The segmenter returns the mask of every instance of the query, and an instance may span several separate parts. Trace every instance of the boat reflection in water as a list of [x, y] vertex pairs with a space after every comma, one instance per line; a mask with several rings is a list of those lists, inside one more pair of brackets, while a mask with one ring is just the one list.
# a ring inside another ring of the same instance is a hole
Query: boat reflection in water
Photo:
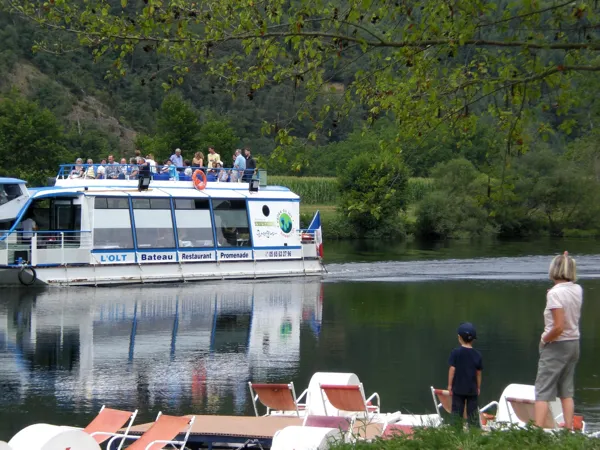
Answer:
[[300, 327], [305, 327], [307, 333], [319, 334], [322, 305], [321, 282], [300, 280], [271, 282], [234, 282], [173, 286], [56, 289], [39, 292], [14, 291], [11, 301], [0, 303], [0, 385], [4, 386], [0, 404], [19, 405], [41, 396], [53, 398], [53, 408], [78, 410], [83, 414], [92, 412], [101, 404], [156, 412], [158, 408], [180, 413], [244, 413], [250, 411], [247, 380], [288, 381], [298, 374], [300, 354]]

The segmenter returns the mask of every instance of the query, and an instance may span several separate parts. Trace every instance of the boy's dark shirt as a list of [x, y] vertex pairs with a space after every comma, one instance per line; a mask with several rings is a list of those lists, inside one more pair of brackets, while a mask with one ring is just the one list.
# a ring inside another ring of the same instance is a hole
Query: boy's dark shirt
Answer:
[[475, 349], [461, 346], [452, 350], [448, 361], [449, 365], [455, 367], [455, 372], [452, 385], [453, 394], [466, 396], [477, 395], [477, 372], [483, 369], [481, 353]]

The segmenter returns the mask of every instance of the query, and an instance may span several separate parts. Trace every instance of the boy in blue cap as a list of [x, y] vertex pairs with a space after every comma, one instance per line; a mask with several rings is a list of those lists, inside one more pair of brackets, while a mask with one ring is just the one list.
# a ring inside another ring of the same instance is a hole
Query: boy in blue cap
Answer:
[[480, 352], [473, 348], [473, 342], [476, 338], [476, 331], [474, 325], [467, 322], [461, 324], [458, 328], [457, 333], [460, 346], [452, 350], [449, 359], [448, 389], [452, 396], [452, 414], [457, 415], [462, 418], [466, 406], [467, 419], [471, 425], [479, 425], [478, 415], [478, 396], [480, 392], [481, 382], [481, 373], [483, 368], [482, 359]]

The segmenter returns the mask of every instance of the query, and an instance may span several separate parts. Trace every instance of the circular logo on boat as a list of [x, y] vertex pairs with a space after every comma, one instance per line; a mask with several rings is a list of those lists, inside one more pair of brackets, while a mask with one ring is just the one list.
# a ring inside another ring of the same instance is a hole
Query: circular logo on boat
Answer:
[[286, 211], [281, 211], [278, 216], [278, 223], [280, 228], [283, 233], [287, 235], [291, 233], [292, 231], [293, 225], [291, 215]]

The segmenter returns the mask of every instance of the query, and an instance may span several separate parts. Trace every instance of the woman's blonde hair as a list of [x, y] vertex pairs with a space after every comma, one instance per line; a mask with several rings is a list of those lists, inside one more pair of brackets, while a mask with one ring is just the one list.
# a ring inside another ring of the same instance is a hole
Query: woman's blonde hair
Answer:
[[204, 159], [204, 156], [202, 152], [196, 152], [194, 156], [195, 159]]
[[555, 256], [550, 265], [549, 272], [549, 278], [553, 280], [557, 280], [576, 281], [576, 263], [574, 259], [569, 256], [567, 250], [561, 255]]

